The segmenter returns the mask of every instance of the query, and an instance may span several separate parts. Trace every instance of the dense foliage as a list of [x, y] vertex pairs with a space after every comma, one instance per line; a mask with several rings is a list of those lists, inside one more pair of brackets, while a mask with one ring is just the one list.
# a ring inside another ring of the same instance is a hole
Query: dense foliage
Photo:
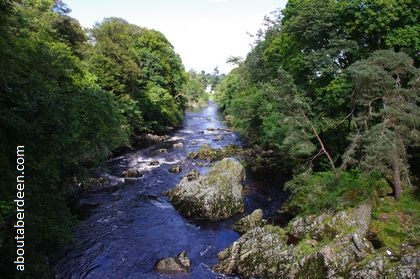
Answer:
[[184, 86], [182, 92], [185, 97], [186, 101], [186, 107], [194, 107], [198, 106], [199, 107], [204, 106], [207, 102], [209, 98], [208, 94], [205, 91], [205, 89], [209, 83], [204, 74], [199, 74], [191, 70], [188, 73], [188, 79]]
[[[293, 179], [285, 185], [292, 194], [287, 206], [294, 214], [303, 213], [307, 214], [329, 209], [334, 210], [383, 196], [384, 189], [391, 187], [385, 193], [404, 200], [415, 199], [413, 182], [418, 180], [410, 170], [418, 160], [420, 114], [418, 54], [420, 44], [419, 1], [389, 0], [385, 1], [369, 0], [312, 0], [300, 1], [290, 0], [285, 9], [266, 21], [267, 30], [259, 32], [253, 50], [220, 82], [215, 95], [227, 118], [235, 128], [254, 143], [280, 153], [284, 159], [277, 164], [284, 172], [293, 173]], [[414, 216], [420, 216], [418, 208]]]
[[16, 221], [16, 205], [13, 201], [16, 197], [16, 146], [25, 144], [25, 223], [28, 237], [25, 242], [26, 271], [18, 276], [33, 278], [50, 278], [49, 260], [71, 240], [71, 228], [74, 220], [66, 204], [66, 200], [83, 176], [87, 168], [108, 157], [117, 148], [130, 145], [130, 137], [142, 132], [162, 130], [167, 126], [177, 125], [181, 122], [186, 101], [189, 97], [182, 94], [187, 78], [181, 60], [165, 37], [159, 32], [132, 25], [121, 19], [113, 18], [105, 19], [87, 33], [76, 20], [68, 16], [69, 9], [62, 1], [44, 0], [34, 1], [4, 0], [0, 2], [0, 167], [2, 171], [0, 182], [0, 250], [5, 264], [1, 264], [0, 277], [9, 278], [13, 277], [13, 260], [16, 256], [15, 231], [12, 224]]

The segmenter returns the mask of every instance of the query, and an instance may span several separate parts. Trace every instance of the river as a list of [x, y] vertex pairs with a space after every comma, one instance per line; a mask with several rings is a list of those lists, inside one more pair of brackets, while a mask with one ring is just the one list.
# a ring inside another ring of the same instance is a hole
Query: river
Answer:
[[[119, 186], [86, 194], [79, 200], [81, 204], [94, 205], [90, 211], [86, 211], [84, 217], [74, 231], [75, 242], [56, 266], [56, 278], [212, 278], [229, 278], [215, 273], [210, 269], [217, 261], [217, 254], [241, 236], [230, 228], [234, 221], [257, 208], [262, 208], [266, 217], [273, 216], [286, 197], [279, 186], [253, 180], [249, 175], [244, 184], [245, 212], [225, 221], [213, 223], [205, 222], [198, 222], [186, 219], [175, 210], [163, 193], [177, 184], [183, 176], [194, 168], [204, 174], [209, 168], [208, 164], [187, 158], [188, 152], [195, 151], [203, 144], [208, 144], [214, 147], [243, 143], [237, 134], [227, 129], [222, 116], [218, 111], [216, 103], [210, 102], [208, 106], [198, 110], [185, 112], [183, 127], [174, 132], [169, 139], [164, 142], [131, 152], [103, 163], [97, 170], [115, 182]], [[152, 269], [159, 259], [170, 256], [175, 256], [185, 249], [192, 262], [192, 272], [187, 274], [159, 274]], [[122, 171], [134, 167], [144, 173], [141, 178], [124, 180], [120, 178]], [[170, 173], [168, 169], [174, 165], [182, 165], [182, 172], [177, 174]], [[180, 142], [184, 144], [182, 148], [177, 148], [172, 145]]]

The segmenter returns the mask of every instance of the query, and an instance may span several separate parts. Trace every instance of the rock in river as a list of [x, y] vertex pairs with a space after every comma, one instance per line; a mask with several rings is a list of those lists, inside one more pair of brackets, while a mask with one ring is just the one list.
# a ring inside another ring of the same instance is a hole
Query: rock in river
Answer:
[[264, 224], [263, 215], [263, 211], [260, 209], [256, 209], [256, 210], [251, 213], [251, 214], [244, 217], [235, 222], [233, 226], [233, 229], [241, 234], [243, 234], [247, 232], [247, 231], [256, 227], [262, 226]]
[[143, 175], [139, 170], [134, 168], [131, 168], [127, 170], [122, 173], [122, 176], [125, 177], [134, 178], [141, 177]]
[[179, 165], [175, 165], [171, 167], [170, 167], [168, 171], [172, 173], [178, 173], [182, 172], [182, 167]]
[[174, 257], [170, 257], [159, 260], [155, 265], [154, 269], [159, 272], [171, 273], [172, 272], [189, 272], [191, 268], [191, 261], [187, 256], [187, 255], [186, 251], [182, 251], [176, 258]]
[[239, 212], [243, 211], [244, 206], [241, 193], [242, 189], [241, 183], [245, 177], [245, 171], [243, 166], [235, 159], [230, 158], [226, 158], [215, 164], [206, 175], [200, 176], [196, 179], [191, 180], [187, 177], [184, 177], [179, 184], [168, 192], [169, 199], [176, 209], [182, 214], [197, 220], [210, 220], [215, 221], [228, 218]]

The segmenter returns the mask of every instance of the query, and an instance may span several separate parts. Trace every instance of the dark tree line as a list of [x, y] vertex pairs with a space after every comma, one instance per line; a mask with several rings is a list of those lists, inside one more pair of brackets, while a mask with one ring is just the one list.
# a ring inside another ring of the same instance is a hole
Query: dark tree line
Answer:
[[[27, 239], [26, 244], [27, 271], [20, 275], [30, 278], [45, 278], [51, 275], [49, 260], [67, 244], [71, 241], [71, 229], [75, 221], [67, 206], [67, 198], [72, 196], [75, 185], [83, 179], [87, 168], [110, 156], [115, 149], [129, 145], [135, 135], [145, 132], [157, 132], [180, 124], [188, 97], [189, 76], [185, 71], [180, 58], [164, 35], [157, 31], [136, 26], [118, 18], [107, 18], [88, 30], [84, 30], [76, 20], [68, 16], [70, 9], [61, 1], [46, 0], [34, 1], [12, 0], [0, 0], [0, 167], [1, 171], [0, 188], [0, 251], [3, 258], [0, 277], [10, 278], [13, 274], [13, 259], [16, 253], [15, 233], [12, 229], [16, 216], [14, 200], [16, 196], [16, 145], [25, 144], [25, 195]], [[204, 85], [196, 95], [204, 94]]]

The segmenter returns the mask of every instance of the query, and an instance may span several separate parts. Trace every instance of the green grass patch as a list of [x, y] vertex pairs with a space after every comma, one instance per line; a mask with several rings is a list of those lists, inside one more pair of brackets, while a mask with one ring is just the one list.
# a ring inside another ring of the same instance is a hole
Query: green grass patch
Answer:
[[292, 180], [286, 183], [285, 188], [292, 193], [291, 197], [285, 206], [287, 210], [296, 214], [317, 214], [325, 210], [336, 211], [351, 207], [354, 207], [367, 200], [371, 199], [380, 193], [385, 192], [389, 187], [388, 183], [383, 179], [376, 175], [363, 173], [357, 169], [344, 172], [337, 174], [331, 171], [327, 172], [320, 172], [309, 175], [305, 174], [297, 176]]
[[391, 197], [387, 197], [377, 200], [374, 208], [372, 214], [371, 232], [375, 234], [380, 242], [386, 247], [388, 247], [397, 251], [399, 250], [403, 242], [408, 241], [416, 243], [420, 243], [420, 202], [419, 191], [412, 191], [406, 189], [399, 201]]

